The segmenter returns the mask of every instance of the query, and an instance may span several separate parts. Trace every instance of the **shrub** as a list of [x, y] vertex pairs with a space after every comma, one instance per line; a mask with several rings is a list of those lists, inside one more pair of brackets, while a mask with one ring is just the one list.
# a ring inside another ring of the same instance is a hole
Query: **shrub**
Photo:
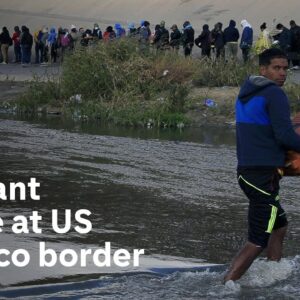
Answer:
[[55, 77], [48, 76], [46, 82], [41, 78], [34, 76], [33, 80], [29, 82], [29, 84], [26, 93], [20, 95], [18, 101], [18, 111], [23, 112], [35, 113], [41, 105], [49, 105], [60, 106], [61, 100], [61, 87], [59, 82], [59, 78]]
[[80, 94], [83, 102], [77, 108], [84, 114], [91, 114], [95, 117], [113, 120], [116, 123], [132, 124], [137, 123], [147, 123], [148, 118], [154, 119], [157, 125], [163, 114], [184, 112], [185, 101], [188, 94], [189, 84], [196, 69], [193, 63], [173, 53], [162, 53], [158, 54], [150, 52], [146, 55], [141, 55], [137, 43], [126, 38], [109, 43], [100, 43], [94, 48], [78, 49], [64, 61], [61, 83], [62, 92], [67, 100], [73, 95]]
[[189, 105], [187, 100], [194, 85], [199, 86], [235, 86], [240, 84], [248, 74], [253, 72], [255, 64], [242, 65], [237, 63], [186, 58], [174, 52], [162, 52], [148, 51], [142, 54], [138, 42], [134, 39], [125, 38], [107, 43], [101, 42], [90, 47], [80, 47], [65, 57], [60, 76], [55, 78], [49, 78], [46, 82], [38, 78], [31, 82], [29, 90], [20, 98], [19, 107], [23, 110], [36, 111], [40, 105], [48, 104], [60, 106], [65, 114], [78, 118], [89, 119], [99, 119], [120, 124], [139, 125], [174, 126], [187, 121], [184, 115]]
[[288, 96], [290, 103], [291, 110], [292, 114], [294, 114], [300, 111], [300, 88], [298, 84], [287, 84], [283, 87], [286, 92]]
[[230, 86], [239, 86], [245, 79], [248, 75], [257, 73], [257, 65], [251, 62], [247, 64], [243, 64], [236, 61], [230, 61], [226, 62], [222, 60], [218, 60], [214, 61], [205, 59], [202, 59], [198, 70], [195, 74], [193, 83], [197, 86], [207, 86], [211, 87]]

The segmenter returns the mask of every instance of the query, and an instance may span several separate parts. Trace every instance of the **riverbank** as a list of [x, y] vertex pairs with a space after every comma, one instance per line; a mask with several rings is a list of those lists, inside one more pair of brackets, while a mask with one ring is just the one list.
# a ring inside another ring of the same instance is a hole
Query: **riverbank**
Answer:
[[[197, 127], [207, 124], [226, 125], [231, 125], [233, 121], [233, 103], [238, 92], [238, 87], [231, 87], [225, 86], [223, 87], [193, 87], [189, 94], [190, 101], [189, 108], [185, 115], [189, 120], [191, 125]], [[0, 108], [6, 108], [10, 107], [10, 104], [16, 102], [30, 87], [32, 82], [38, 78], [42, 81], [47, 82], [49, 78], [58, 77], [61, 72], [61, 67], [58, 65], [50, 65], [46, 66], [34, 65], [24, 68], [17, 64], [12, 64], [8, 65], [0, 66], [0, 87], [1, 91]], [[54, 114], [62, 114], [62, 111], [60, 107], [47, 106], [49, 107], [41, 106], [40, 111], [43, 109], [45, 113]], [[210, 107], [205, 103], [205, 99], [209, 99], [214, 100]], [[226, 115], [220, 115], [220, 110], [224, 108], [226, 106]]]
[[[78, 51], [68, 59], [63, 68], [59, 64], [45, 65], [31, 65], [25, 68], [20, 65], [14, 64], [0, 66], [0, 82], [1, 92], [0, 107], [12, 111], [63, 115], [85, 121], [91, 121], [97, 119], [121, 125], [142, 126], [182, 127], [187, 126], [199, 127], [206, 124], [222, 126], [227, 125], [231, 127], [234, 123], [234, 103], [239, 90], [238, 86], [248, 74], [253, 74], [256, 69], [253, 65], [247, 66], [237, 63], [232, 64], [214, 63], [197, 59], [186, 60], [182, 57], [171, 55], [153, 55], [149, 57], [144, 57], [134, 51], [130, 53], [132, 46], [125, 43], [115, 47], [101, 46], [94, 51]], [[297, 112], [299, 108], [299, 88], [295, 83], [300, 83], [300, 72], [294, 71], [289, 74], [286, 90], [291, 100], [292, 111]], [[90, 65], [91, 61], [99, 61], [99, 54], [103, 62], [101, 67]], [[121, 54], [119, 61], [115, 61], [115, 53]]]

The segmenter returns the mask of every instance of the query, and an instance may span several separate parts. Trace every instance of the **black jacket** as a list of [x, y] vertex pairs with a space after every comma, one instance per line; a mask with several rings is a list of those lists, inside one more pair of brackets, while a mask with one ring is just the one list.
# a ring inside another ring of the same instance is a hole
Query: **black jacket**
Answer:
[[33, 38], [28, 29], [22, 32], [20, 42], [21, 46], [31, 47], [29, 48], [31, 48], [33, 44]]
[[194, 30], [191, 25], [190, 25], [186, 27], [183, 32], [182, 37], [182, 43], [185, 48], [188, 44], [191, 48], [194, 44], [194, 34], [195, 34]]
[[177, 29], [175, 29], [175, 30], [171, 32], [170, 39], [170, 44], [172, 47], [180, 45], [181, 36], [181, 32]]
[[300, 26], [296, 25], [290, 29], [291, 39], [291, 46], [293, 51], [300, 51]]
[[9, 35], [8, 31], [5, 31], [1, 33], [0, 36], [0, 43], [3, 44], [10, 44], [11, 42], [11, 37]]
[[217, 49], [220, 49], [224, 47], [224, 34], [222, 30], [216, 30], [214, 28], [211, 32], [212, 42]]
[[235, 21], [231, 20], [229, 25], [228, 27], [224, 29], [224, 43], [226, 44], [228, 42], [237, 42], [240, 36], [239, 33], [238, 29], [235, 27], [236, 25]]
[[291, 37], [290, 30], [285, 27], [284, 27], [281, 33], [274, 37], [275, 40], [278, 40], [280, 48], [284, 51], [288, 51], [291, 45]]
[[209, 29], [203, 29], [203, 30], [199, 36], [195, 39], [195, 43], [199, 48], [206, 49], [210, 49], [211, 47], [211, 37]]

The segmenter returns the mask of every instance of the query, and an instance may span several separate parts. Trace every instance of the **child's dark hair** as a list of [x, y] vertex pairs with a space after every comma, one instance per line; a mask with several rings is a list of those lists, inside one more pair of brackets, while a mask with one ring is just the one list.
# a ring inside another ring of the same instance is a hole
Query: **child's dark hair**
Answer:
[[267, 28], [265, 21], [262, 25], [261, 23], [260, 29], [263, 30]]

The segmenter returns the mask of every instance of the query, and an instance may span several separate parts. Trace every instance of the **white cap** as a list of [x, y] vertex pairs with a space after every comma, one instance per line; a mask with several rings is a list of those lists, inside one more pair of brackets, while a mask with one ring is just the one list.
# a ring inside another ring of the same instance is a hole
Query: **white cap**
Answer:
[[76, 26], [75, 25], [71, 25], [70, 29], [71, 27], [71, 31], [72, 29], [76, 29]]

